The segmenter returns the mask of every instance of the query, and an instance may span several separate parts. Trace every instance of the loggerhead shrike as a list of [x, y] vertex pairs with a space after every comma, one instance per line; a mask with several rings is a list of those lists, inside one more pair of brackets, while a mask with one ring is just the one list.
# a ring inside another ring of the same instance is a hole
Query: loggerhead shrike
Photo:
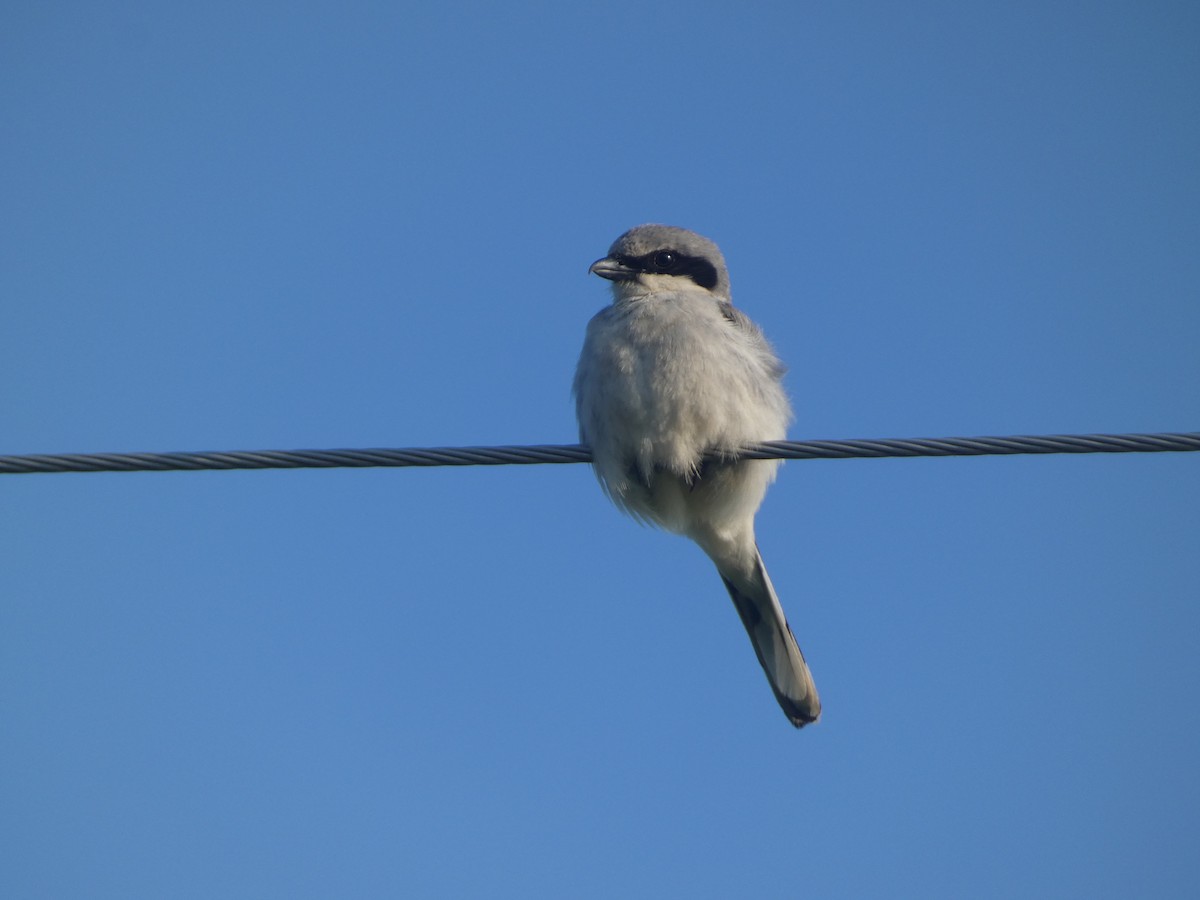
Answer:
[[[780, 380], [785, 369], [756, 325], [732, 305], [726, 264], [715, 242], [679, 227], [649, 224], [626, 231], [588, 271], [612, 282], [613, 303], [591, 319], [573, 383], [581, 441], [592, 448], [594, 468], [604, 490], [616, 505], [631, 516], [693, 539], [716, 564], [782, 710], [797, 728], [819, 719], [820, 703], [809, 669], [790, 629], [756, 545], [753, 518], [780, 463], [775, 460], [734, 461], [735, 450], [749, 443], [784, 439], [792, 413]], [[729, 461], [704, 460], [708, 451], [729, 455]]]

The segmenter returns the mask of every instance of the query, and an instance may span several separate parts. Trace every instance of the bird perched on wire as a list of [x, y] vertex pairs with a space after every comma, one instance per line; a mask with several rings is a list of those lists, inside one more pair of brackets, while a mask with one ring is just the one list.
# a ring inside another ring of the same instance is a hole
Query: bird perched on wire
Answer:
[[[619, 508], [636, 518], [690, 538], [712, 559], [730, 594], [780, 706], [796, 728], [819, 719], [820, 703], [813, 679], [788, 624], [755, 542], [754, 517], [780, 462], [776, 460], [735, 460], [735, 450], [749, 443], [784, 439], [792, 411], [781, 383], [784, 368], [757, 326], [732, 304], [727, 266], [715, 242], [683, 228], [651, 224], [627, 230], [588, 271], [612, 282], [613, 302], [590, 321], [573, 384], [581, 441], [591, 447], [595, 471], [606, 493]], [[711, 451], [727, 458], [705, 459]]]

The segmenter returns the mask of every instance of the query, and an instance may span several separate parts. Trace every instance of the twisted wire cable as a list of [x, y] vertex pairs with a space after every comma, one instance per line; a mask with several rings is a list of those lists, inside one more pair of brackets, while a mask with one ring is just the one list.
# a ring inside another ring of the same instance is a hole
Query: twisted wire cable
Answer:
[[[533, 445], [352, 450], [240, 451], [150, 453], [46, 454], [0, 456], [0, 474], [311, 468], [369, 467], [407, 467], [590, 463], [591, 451], [583, 445]], [[734, 453], [710, 453], [712, 459], [825, 459], [964, 456], [1034, 454], [1126, 453], [1200, 451], [1200, 432], [1175, 433], [1059, 435], [917, 439], [774, 441], [751, 444]]]

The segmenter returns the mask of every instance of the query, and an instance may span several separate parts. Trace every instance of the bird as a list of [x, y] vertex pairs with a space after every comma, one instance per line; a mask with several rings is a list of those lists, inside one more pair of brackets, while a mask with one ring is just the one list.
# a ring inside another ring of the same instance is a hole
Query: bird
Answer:
[[793, 414], [781, 380], [786, 370], [758, 326], [732, 303], [728, 270], [722, 252], [712, 240], [676, 225], [644, 224], [624, 232], [588, 271], [611, 282], [612, 302], [590, 320], [572, 386], [581, 442], [591, 448], [594, 471], [605, 493], [617, 507], [639, 521], [691, 539], [710, 557], [725, 585], [781, 709], [797, 729], [818, 720], [822, 708], [811, 672], [790, 628], [756, 542], [753, 520], [780, 461], [737, 459], [737, 450], [750, 443], [784, 439]]

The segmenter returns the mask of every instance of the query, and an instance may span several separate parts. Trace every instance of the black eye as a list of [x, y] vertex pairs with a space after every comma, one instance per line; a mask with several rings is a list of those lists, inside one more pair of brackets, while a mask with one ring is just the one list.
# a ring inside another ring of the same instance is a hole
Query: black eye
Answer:
[[675, 253], [668, 251], [660, 251], [655, 254], [653, 258], [653, 263], [656, 269], [660, 271], [667, 271], [671, 269], [676, 265], [678, 258]]

